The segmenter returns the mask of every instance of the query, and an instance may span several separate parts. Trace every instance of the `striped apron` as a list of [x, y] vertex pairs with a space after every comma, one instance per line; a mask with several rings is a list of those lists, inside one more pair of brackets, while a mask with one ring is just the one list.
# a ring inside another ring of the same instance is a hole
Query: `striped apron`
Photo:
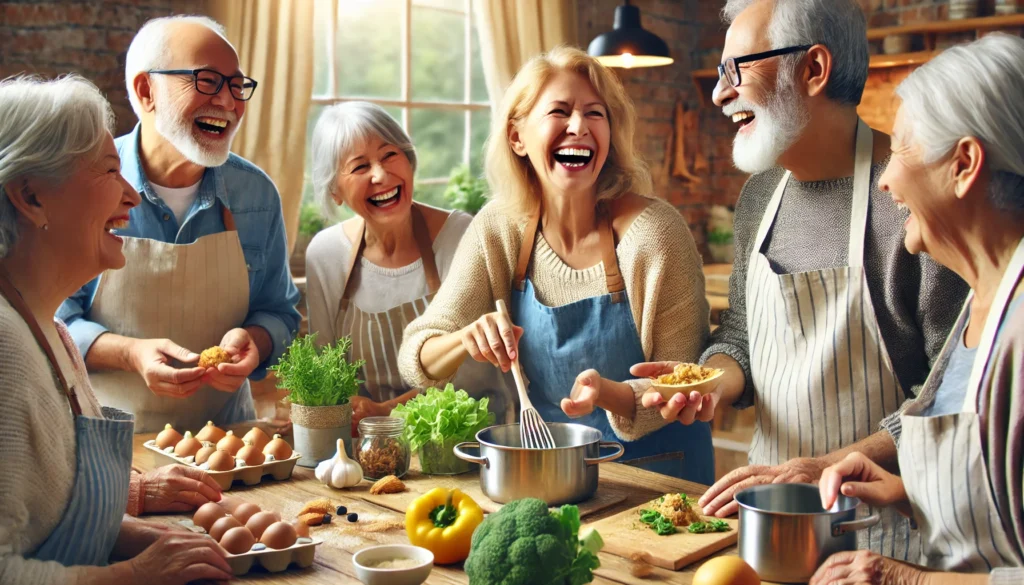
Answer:
[[106, 565], [118, 537], [126, 508], [132, 458], [133, 424], [132, 415], [113, 409], [103, 408], [104, 419], [84, 416], [74, 388], [68, 383], [51, 346], [20, 295], [7, 278], [6, 271], [0, 274], [0, 291], [26, 322], [48, 359], [73, 413], [76, 443], [76, 477], [66, 508], [60, 521], [44, 542], [30, 555], [32, 559], [58, 562], [66, 566], [101, 566]]
[[[122, 248], [127, 262], [123, 269], [106, 271], [101, 277], [88, 318], [117, 334], [140, 339], [167, 338], [195, 353], [219, 344], [226, 332], [243, 324], [249, 310], [249, 272], [231, 212], [222, 204], [222, 216], [226, 231], [198, 238], [193, 244], [178, 245], [145, 238], [126, 237]], [[137, 372], [99, 371], [90, 373], [91, 384], [101, 403], [135, 414], [137, 432], [155, 432], [168, 423], [180, 429], [199, 429], [209, 420], [223, 426], [255, 419], [255, 410], [248, 380], [235, 392], [224, 392], [205, 386], [184, 400], [154, 394]]]
[[[848, 255], [848, 266], [793, 274], [777, 274], [762, 250], [773, 224], [791, 174], [787, 171], [776, 189], [762, 219], [750, 257], [746, 283], [749, 350], [757, 416], [748, 462], [753, 465], [776, 465], [796, 457], [819, 457], [865, 438], [877, 431], [882, 420], [900, 407], [904, 397], [878, 328], [863, 266], [865, 239], [870, 195], [872, 131], [862, 120], [858, 124]], [[910, 545], [909, 522], [893, 510], [882, 509], [882, 524], [858, 533], [859, 548], [868, 548], [890, 557], [906, 559]]]
[[[919, 563], [935, 570], [959, 572], [987, 573], [996, 567], [1024, 567], [1024, 561], [1012, 545], [990, 487], [982, 441], [983, 428], [978, 412], [978, 395], [1003, 317], [1024, 270], [1024, 241], [1022, 241], [1002, 279], [986, 321], [965, 394], [961, 413], [923, 418], [917, 415], [930, 401], [923, 398], [935, 391], [941, 381], [941, 372], [932, 371], [920, 399], [910, 406], [901, 417], [902, 433], [899, 448], [900, 471], [918, 528], [921, 553]], [[946, 343], [943, 353], [952, 351], [966, 325], [968, 312], [974, 293], [966, 301], [961, 316]]]

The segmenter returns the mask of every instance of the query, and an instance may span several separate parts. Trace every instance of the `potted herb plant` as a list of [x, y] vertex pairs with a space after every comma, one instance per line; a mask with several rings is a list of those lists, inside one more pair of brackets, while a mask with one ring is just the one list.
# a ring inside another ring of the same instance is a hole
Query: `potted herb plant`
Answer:
[[431, 388], [404, 404], [400, 404], [393, 409], [391, 416], [404, 419], [403, 438], [409, 443], [410, 449], [418, 454], [422, 472], [429, 475], [454, 475], [471, 471], [475, 466], [454, 456], [453, 447], [460, 442], [472, 441], [478, 431], [494, 424], [494, 415], [488, 411], [488, 398], [474, 400], [463, 390], [456, 391], [451, 383], [443, 390]]
[[316, 204], [310, 202], [301, 204], [299, 222], [295, 243], [290, 260], [293, 276], [305, 275], [305, 253], [313, 237], [328, 226], [329, 224]]
[[707, 234], [707, 242], [710, 255], [712, 260], [717, 263], [731, 264], [734, 260], [734, 253], [733, 232], [728, 229], [720, 227], [714, 227], [709, 230]]
[[471, 215], [475, 215], [487, 201], [487, 181], [482, 178], [473, 176], [467, 165], [460, 165], [452, 170], [447, 187], [443, 195], [444, 199], [451, 208], [463, 211]]
[[291, 403], [295, 450], [301, 454], [298, 464], [305, 467], [315, 467], [317, 463], [334, 455], [338, 440], [342, 439], [350, 456], [350, 446], [352, 409], [349, 399], [358, 393], [359, 385], [362, 381], [357, 378], [359, 370], [364, 364], [363, 360], [351, 363], [346, 359], [352, 343], [349, 337], [340, 338], [336, 344], [329, 344], [318, 350], [315, 344], [316, 333], [295, 339], [276, 365], [271, 367], [278, 380], [278, 387], [289, 391], [288, 399]]

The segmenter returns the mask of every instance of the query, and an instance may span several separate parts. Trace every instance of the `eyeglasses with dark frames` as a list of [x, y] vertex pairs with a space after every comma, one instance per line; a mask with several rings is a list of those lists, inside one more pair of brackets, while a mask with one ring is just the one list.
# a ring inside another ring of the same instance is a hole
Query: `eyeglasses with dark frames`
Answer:
[[737, 88], [742, 84], [742, 79], [739, 65], [742, 64], [766, 59], [774, 57], [809, 50], [813, 45], [800, 45], [757, 53], [744, 56], [726, 59], [723, 63], [718, 66], [719, 80], [723, 79], [733, 87]]
[[257, 82], [251, 78], [240, 75], [226, 76], [217, 71], [209, 69], [192, 69], [190, 70], [150, 70], [146, 73], [168, 75], [189, 75], [193, 77], [195, 87], [198, 92], [205, 95], [216, 95], [221, 91], [226, 81], [234, 99], [247, 102], [253, 95], [257, 86]]

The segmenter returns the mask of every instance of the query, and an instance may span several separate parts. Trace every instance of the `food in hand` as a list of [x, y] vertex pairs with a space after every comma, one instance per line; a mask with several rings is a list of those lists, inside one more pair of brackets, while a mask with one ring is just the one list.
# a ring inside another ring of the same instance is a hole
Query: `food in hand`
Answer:
[[216, 367], [222, 363], [231, 363], [231, 357], [226, 350], [218, 346], [215, 346], [202, 351], [200, 355], [198, 366], [204, 368]]
[[260, 542], [270, 548], [279, 550], [287, 548], [295, 544], [298, 537], [295, 528], [286, 522], [278, 521], [267, 527], [260, 538]]
[[208, 421], [206, 425], [195, 435], [197, 439], [203, 442], [210, 442], [215, 444], [223, 438], [226, 434], [226, 432], [213, 424], [212, 421]]
[[262, 511], [255, 514], [248, 519], [245, 525], [257, 539], [260, 539], [266, 529], [271, 525], [281, 520], [279, 515], [270, 511]]
[[252, 516], [260, 512], [261, 510], [259, 506], [252, 503], [247, 502], [238, 506], [232, 514], [237, 520], [243, 524], [247, 522]]
[[692, 385], [710, 380], [719, 376], [724, 371], [714, 368], [706, 368], [697, 364], [687, 363], [681, 363], [676, 365], [672, 373], [659, 376], [653, 379], [657, 384], [668, 386], [681, 386]]
[[213, 502], [207, 502], [198, 508], [193, 517], [193, 523], [197, 526], [201, 527], [208, 532], [214, 523], [219, 519], [228, 516], [228, 512], [219, 503]]
[[184, 436], [174, 447], [174, 453], [176, 456], [181, 458], [193, 456], [202, 448], [202, 444], [197, 439], [192, 436], [191, 432], [186, 432]]
[[348, 457], [342, 439], [337, 439], [337, 450], [335, 456], [318, 464], [315, 471], [315, 477], [325, 485], [337, 489], [341, 489], [356, 485], [362, 481], [363, 471], [359, 464]]
[[406, 485], [397, 477], [393, 475], [388, 475], [375, 482], [369, 492], [374, 495], [399, 493], [406, 490]]
[[757, 573], [741, 558], [737, 556], [720, 556], [711, 559], [704, 563], [695, 573], [692, 580], [692, 585], [761, 585], [761, 580]]
[[215, 540], [219, 542], [226, 533], [229, 530], [236, 527], [242, 527], [243, 523], [233, 516], [225, 516], [216, 520], [208, 531], [208, 534]]
[[334, 506], [332, 502], [326, 498], [318, 498], [306, 503], [299, 513], [299, 516], [311, 513], [325, 514], [334, 511]]
[[242, 526], [237, 526], [225, 532], [219, 542], [222, 547], [229, 553], [234, 554], [242, 554], [249, 551], [257, 541], [254, 535], [246, 528]]
[[218, 449], [207, 459], [206, 463], [209, 467], [209, 471], [228, 471], [234, 469], [235, 465], [235, 458], [227, 451]]
[[272, 439], [263, 431], [258, 427], [252, 427], [243, 437], [243, 442], [250, 441], [261, 453], [264, 448]]
[[156, 444], [158, 448], [162, 450], [174, 446], [184, 437], [169, 424], [166, 424], [163, 430], [156, 436]]
[[235, 456], [244, 445], [243, 440], [238, 437], [232, 431], [228, 431], [225, 435], [217, 444], [217, 449], [220, 450], [227, 451], [231, 456]]
[[246, 466], [255, 466], [263, 464], [265, 460], [265, 456], [259, 448], [248, 439], [245, 439], [245, 445], [236, 453], [236, 458], [242, 460]]
[[483, 512], [476, 502], [458, 489], [447, 489], [438, 487], [413, 500], [407, 508], [405, 520], [407, 534], [411, 544], [431, 550], [436, 564], [449, 564], [464, 561], [469, 554], [473, 532], [483, 520]]
[[276, 461], [281, 461], [289, 459], [292, 455], [293, 451], [291, 446], [283, 439], [282, 439], [280, 434], [275, 434], [272, 440], [262, 449], [265, 456], [272, 457]]
[[213, 442], [202, 442], [202, 447], [195, 455], [195, 464], [202, 464], [207, 462], [212, 454], [216, 453], [216, 448]]

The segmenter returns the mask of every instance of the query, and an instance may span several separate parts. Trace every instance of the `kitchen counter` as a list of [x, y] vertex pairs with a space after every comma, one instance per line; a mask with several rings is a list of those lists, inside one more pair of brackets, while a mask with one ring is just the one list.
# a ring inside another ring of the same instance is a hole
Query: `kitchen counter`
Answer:
[[[307, 569], [290, 569], [284, 572], [271, 574], [259, 569], [237, 580], [274, 584], [319, 584], [358, 583], [352, 562], [352, 555], [362, 548], [379, 544], [408, 544], [405, 531], [399, 530], [370, 534], [342, 534], [341, 528], [349, 524], [342, 519], [339, 523], [312, 528], [310, 536], [325, 541], [317, 548], [315, 564]], [[323, 485], [315, 479], [312, 469], [296, 466], [291, 479], [283, 481], [274, 481], [268, 476], [263, 483], [250, 487], [236, 484], [229, 493], [286, 516], [293, 515], [309, 500], [326, 497], [359, 513], [361, 518], [370, 517], [403, 521], [404, 516], [361, 497], [366, 491], [334, 490]], [[680, 492], [695, 496], [704, 492], [705, 486], [614, 463], [600, 465], [600, 486], [621, 486], [628, 495], [624, 502], [584, 518], [586, 524], [644, 503], [665, 493]], [[690, 584], [695, 570], [700, 562], [675, 572], [651, 566], [651, 575], [641, 580], [630, 575], [631, 562], [618, 556], [600, 553], [601, 568], [597, 570], [593, 583], [642, 585], [652, 582]], [[133, 466], [142, 473], [164, 464], [164, 460], [142, 447], [144, 442], [153, 438], [155, 434], [135, 435]], [[460, 565], [450, 566], [435, 566], [426, 584], [467, 584], [468, 580]], [[172, 523], [191, 517], [191, 515], [143, 516], [149, 520]], [[733, 546], [718, 554], [731, 555], [737, 554]], [[437, 485], [444, 485], [446, 479], [438, 477]], [[358, 529], [359, 523], [347, 526]]]

